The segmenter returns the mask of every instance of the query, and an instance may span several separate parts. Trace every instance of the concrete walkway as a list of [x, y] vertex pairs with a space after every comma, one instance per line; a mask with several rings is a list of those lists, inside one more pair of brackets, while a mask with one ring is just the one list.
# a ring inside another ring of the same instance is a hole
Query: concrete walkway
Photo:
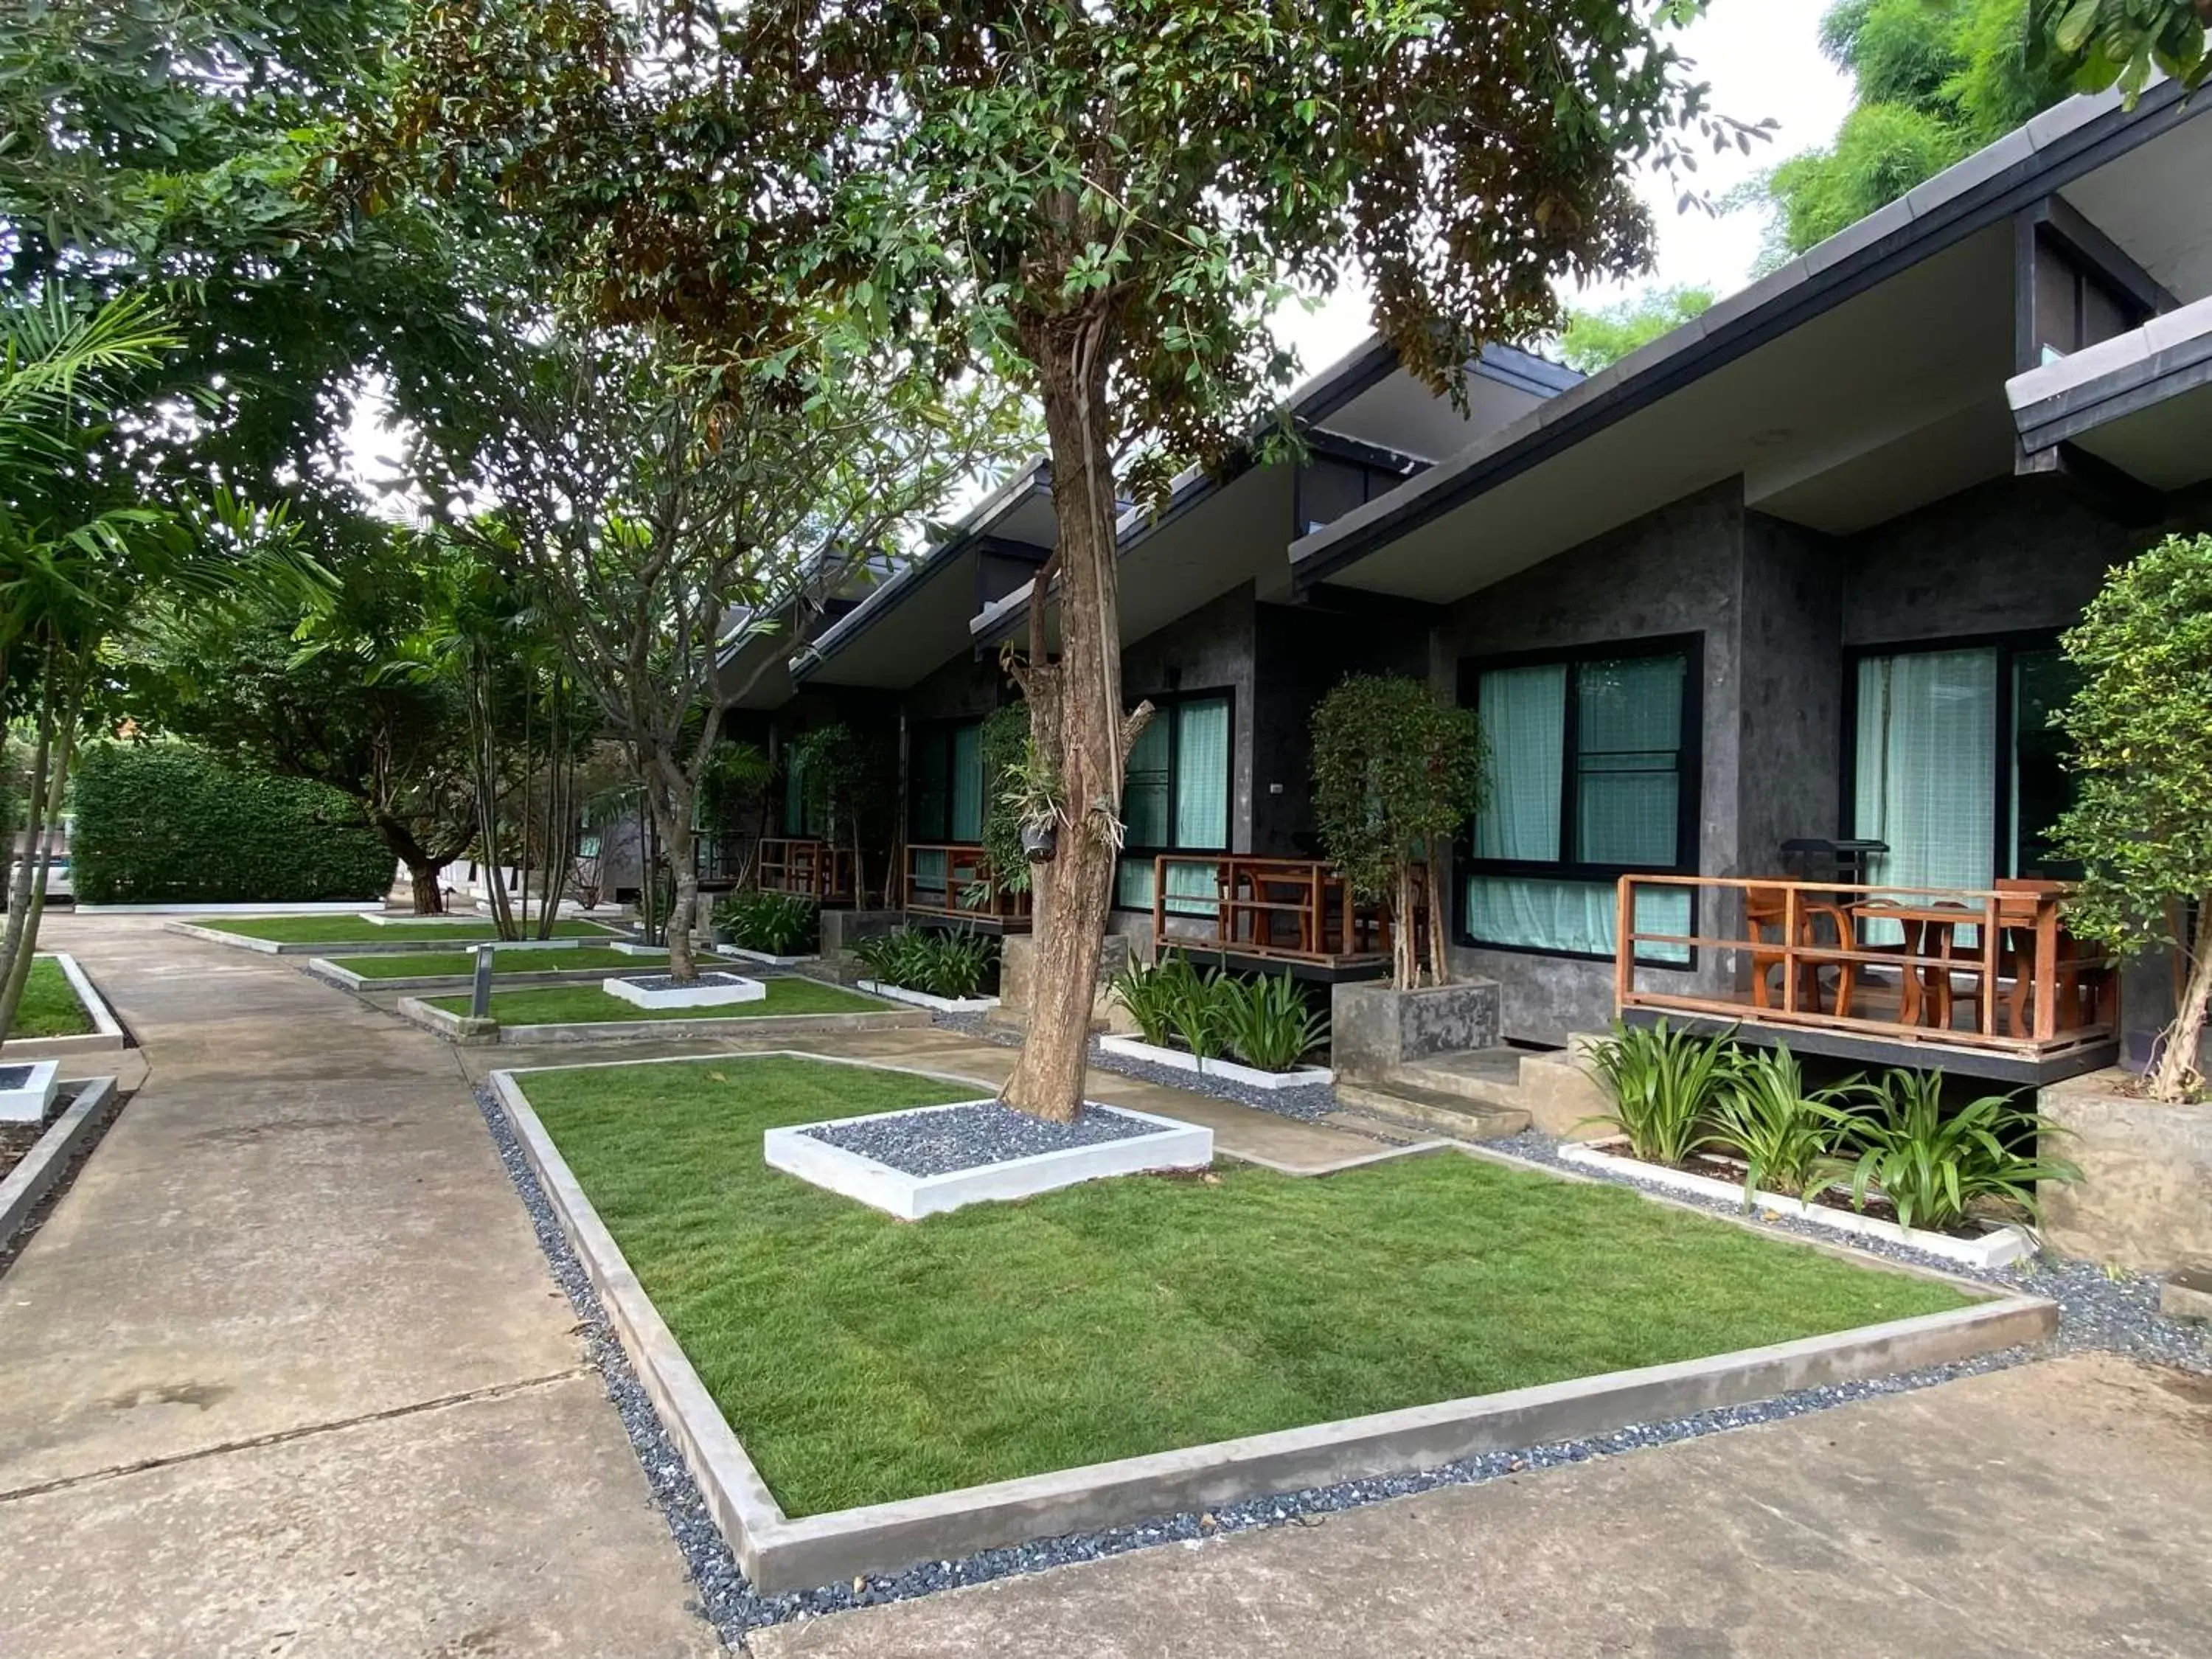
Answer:
[[0, 1650], [37, 1659], [94, 1656], [703, 1656], [721, 1651], [709, 1626], [692, 1613], [684, 1567], [484, 1129], [453, 1048], [393, 1024], [276, 960], [165, 935], [152, 921], [50, 918], [47, 940], [79, 956], [144, 1045], [151, 1076], [0, 1286]]
[[2018, 1659], [2019, 1655], [2195, 1659], [2212, 1652], [2212, 1383], [2101, 1357], [2048, 1362], [1796, 1419], [1474, 1487], [1449, 1489], [1292, 1527], [1139, 1553], [981, 1588], [755, 1633], [757, 1659], [1121, 1659], [1204, 1653], [1211, 1659], [1368, 1659], [1373, 1656], [1571, 1659], [1626, 1655], [1692, 1659], [1785, 1653], [1808, 1659]]

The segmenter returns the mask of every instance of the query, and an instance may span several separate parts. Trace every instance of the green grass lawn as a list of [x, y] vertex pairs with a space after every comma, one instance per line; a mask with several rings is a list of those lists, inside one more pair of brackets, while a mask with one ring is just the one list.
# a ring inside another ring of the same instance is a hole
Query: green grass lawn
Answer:
[[[497, 936], [490, 922], [461, 918], [449, 922], [411, 922], [379, 926], [356, 914], [259, 917], [193, 919], [196, 926], [276, 944], [351, 944], [421, 940], [427, 945], [489, 940]], [[556, 922], [556, 936], [562, 938], [604, 938], [614, 930], [596, 922], [572, 920]]]
[[41, 1038], [88, 1034], [94, 1030], [94, 1024], [55, 959], [49, 957], [35, 957], [9, 1036], [15, 1038]]
[[1870, 1269], [1644, 1200], [1620, 1187], [1565, 1182], [1442, 1153], [1304, 1179], [1227, 1164], [1215, 1183], [1188, 1177], [1122, 1178], [904, 1224], [764, 1166], [761, 1135], [767, 1127], [968, 1097], [975, 1091], [910, 1076], [776, 1056], [550, 1072], [523, 1078], [532, 1105], [787, 1514], [801, 1516], [1304, 1425], [1748, 1347], [1965, 1305], [1942, 1284]]
[[[507, 1025], [617, 1021], [640, 1021], [884, 1012], [884, 1003], [804, 977], [766, 978], [767, 995], [763, 1000], [721, 1006], [654, 1010], [641, 1007], [614, 997], [591, 983], [495, 992], [491, 1004], [492, 1018]], [[469, 1012], [471, 999], [465, 996], [430, 999], [431, 1006], [464, 1015]], [[651, 971], [651, 963], [629, 963], [629, 971]]]
[[[553, 951], [532, 949], [503, 949], [494, 951], [494, 975], [590, 969], [635, 972], [653, 969], [659, 958], [635, 955], [589, 945]], [[474, 973], [474, 952], [454, 951], [332, 957], [333, 964], [372, 980], [442, 975], [467, 975]]]

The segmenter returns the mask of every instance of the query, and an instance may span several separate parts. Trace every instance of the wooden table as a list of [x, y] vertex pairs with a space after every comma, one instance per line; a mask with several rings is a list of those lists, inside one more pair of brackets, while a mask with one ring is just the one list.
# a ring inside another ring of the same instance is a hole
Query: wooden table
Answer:
[[[1983, 910], [1963, 904], [1942, 902], [1918, 904], [1877, 901], [1854, 906], [1851, 914], [1857, 922], [1888, 921], [1901, 926], [1908, 964], [1903, 980], [1899, 1023], [1909, 1025], [1923, 1024], [1932, 999], [1935, 1027], [1948, 1030], [1953, 1014], [1952, 967], [1953, 930], [1960, 925], [1979, 925], [1986, 920]], [[1923, 957], [1936, 959], [1916, 963], [1909, 959]], [[1977, 960], [1972, 969], [1980, 973], [1982, 964]], [[1994, 987], [1988, 987], [1984, 994], [1994, 994]]]

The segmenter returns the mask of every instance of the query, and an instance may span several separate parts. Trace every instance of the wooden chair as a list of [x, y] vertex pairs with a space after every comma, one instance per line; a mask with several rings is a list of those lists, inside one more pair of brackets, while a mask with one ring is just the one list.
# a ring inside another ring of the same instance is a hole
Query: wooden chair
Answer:
[[[2009, 1031], [2017, 1037], [2032, 1033], [2033, 991], [2039, 965], [2036, 960], [2037, 923], [2041, 906], [2065, 891], [2063, 884], [2043, 878], [1997, 878], [2000, 939], [1999, 975], [2012, 981], [2006, 1001]], [[2061, 928], [2057, 935], [2052, 973], [2056, 993], [2056, 1030], [2062, 1033], [2084, 1024], [2084, 994], [2092, 975], [2103, 971], [2102, 961], [2079, 959], [2073, 939]]]
[[[1776, 1006], [1769, 988], [1769, 975], [1778, 968], [1787, 974], [1791, 959], [1781, 948], [1760, 949], [1770, 942], [1777, 947], [1790, 943], [1784, 936], [1789, 911], [1789, 896], [1784, 889], [1753, 886], [1745, 889], [1746, 924], [1752, 948], [1752, 988], [1754, 1006], [1769, 1009]], [[1816, 919], [1826, 917], [1836, 929], [1838, 948], [1848, 952], [1858, 950], [1851, 914], [1844, 905], [1809, 900], [1802, 891], [1797, 901], [1797, 947], [1820, 948], [1815, 928]], [[1799, 1007], [1806, 1012], [1821, 1012], [1820, 962], [1798, 959], [1800, 973]], [[1835, 964], [1838, 969], [1834, 1012], [1838, 1017], [1850, 1018], [1856, 987], [1856, 963], [1845, 961]]]

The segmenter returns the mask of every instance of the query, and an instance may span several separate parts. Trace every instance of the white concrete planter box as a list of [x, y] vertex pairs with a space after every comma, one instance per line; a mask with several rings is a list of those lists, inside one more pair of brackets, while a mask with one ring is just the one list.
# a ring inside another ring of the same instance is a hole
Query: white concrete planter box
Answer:
[[872, 980], [858, 981], [860, 990], [886, 999], [929, 1009], [934, 1012], [951, 1013], [983, 1012], [999, 1006], [1000, 999], [995, 996], [963, 999], [949, 999]]
[[119, 1021], [76, 959], [69, 952], [38, 952], [39, 957], [54, 959], [94, 1028], [89, 1032], [46, 1037], [10, 1038], [0, 1048], [0, 1065], [33, 1060], [64, 1058], [86, 1053], [120, 1050], [127, 1046], [127, 1036]]
[[1106, 1054], [1233, 1082], [1255, 1089], [1276, 1091], [1325, 1085], [1334, 1082], [1334, 1073], [1328, 1068], [1302, 1066], [1283, 1073], [1270, 1072], [1218, 1058], [1201, 1059], [1186, 1051], [1152, 1045], [1135, 1037], [1109, 1035], [1099, 1039], [1101, 1048]]
[[279, 902], [217, 902], [78, 903], [74, 908], [77, 915], [360, 915], [362, 900]]
[[623, 955], [644, 957], [665, 958], [667, 954], [667, 947], [647, 945], [629, 940], [616, 940], [608, 944], [607, 948]]
[[[1751, 1201], [1754, 1209], [1769, 1211], [1841, 1233], [1893, 1242], [1971, 1267], [1993, 1269], [2036, 1255], [2039, 1244], [2028, 1229], [2002, 1225], [1971, 1239], [1914, 1227], [1754, 1188]], [[1563, 1144], [1559, 1152], [1563, 1161], [1671, 1189], [1741, 1206], [1745, 1192], [1741, 1184], [1652, 1164], [1608, 1150], [1626, 1144], [1614, 1139], [1601, 1142]]]
[[719, 954], [739, 958], [760, 964], [781, 968], [793, 967], [819, 960], [817, 954], [792, 955], [778, 955], [732, 945], [716, 946]]
[[0, 1062], [0, 1085], [13, 1084], [12, 1087], [0, 1086], [0, 1122], [42, 1122], [58, 1088], [58, 1060]]
[[761, 981], [729, 974], [707, 973], [695, 984], [655, 989], [620, 976], [603, 979], [601, 989], [611, 996], [641, 1007], [655, 1009], [717, 1006], [764, 1000], [768, 988]]
[[1203, 1170], [1212, 1161], [1212, 1130], [1120, 1107], [1104, 1109], [1158, 1126], [1157, 1132], [1021, 1158], [941, 1175], [918, 1176], [813, 1137], [810, 1129], [942, 1111], [951, 1107], [937, 1106], [770, 1129], [764, 1133], [764, 1160], [771, 1167], [909, 1221], [979, 1202], [1017, 1200], [1094, 1180], [1153, 1171]]

